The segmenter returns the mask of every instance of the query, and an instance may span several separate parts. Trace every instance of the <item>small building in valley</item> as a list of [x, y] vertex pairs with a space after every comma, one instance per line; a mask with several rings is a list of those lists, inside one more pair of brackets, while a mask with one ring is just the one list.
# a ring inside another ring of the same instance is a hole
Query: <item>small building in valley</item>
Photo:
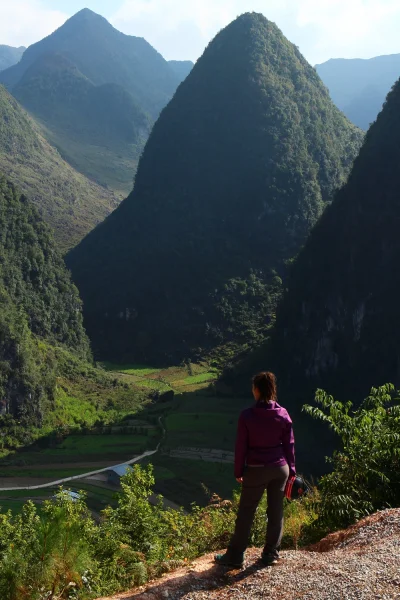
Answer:
[[110, 468], [107, 472], [107, 482], [112, 485], [119, 486], [121, 478], [125, 475], [130, 471], [132, 471], [132, 466], [125, 464], [121, 464]]

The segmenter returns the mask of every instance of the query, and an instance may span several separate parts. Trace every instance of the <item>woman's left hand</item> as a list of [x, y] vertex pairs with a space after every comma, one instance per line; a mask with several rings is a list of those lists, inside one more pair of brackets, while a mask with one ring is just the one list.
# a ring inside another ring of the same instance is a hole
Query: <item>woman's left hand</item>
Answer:
[[241, 478], [236, 478], [236, 481], [240, 484], [244, 483], [243, 482], [243, 477], [239, 477]]

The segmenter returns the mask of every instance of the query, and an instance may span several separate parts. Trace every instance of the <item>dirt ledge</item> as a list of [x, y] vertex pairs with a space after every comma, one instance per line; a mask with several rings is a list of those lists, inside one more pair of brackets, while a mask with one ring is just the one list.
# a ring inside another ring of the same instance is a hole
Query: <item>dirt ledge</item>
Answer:
[[276, 567], [263, 568], [259, 561], [260, 549], [250, 549], [246, 555], [245, 569], [238, 571], [229, 571], [214, 565], [212, 555], [204, 556], [186, 567], [166, 575], [159, 580], [125, 594], [118, 594], [111, 598], [98, 600], [206, 600], [210, 599], [227, 600], [373, 600], [400, 600], [400, 508], [377, 513], [361, 521], [347, 530], [332, 534], [307, 550], [282, 552], [282, 559]]

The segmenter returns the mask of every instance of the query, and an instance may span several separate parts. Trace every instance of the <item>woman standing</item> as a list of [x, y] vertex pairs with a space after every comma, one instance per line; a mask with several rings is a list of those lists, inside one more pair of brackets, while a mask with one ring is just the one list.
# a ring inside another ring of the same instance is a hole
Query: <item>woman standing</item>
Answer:
[[264, 372], [254, 377], [252, 390], [256, 404], [241, 413], [239, 420], [235, 452], [235, 477], [242, 486], [241, 496], [235, 531], [226, 553], [215, 557], [215, 561], [220, 565], [238, 568], [243, 567], [244, 553], [248, 545], [255, 512], [265, 490], [267, 490], [267, 514], [268, 520], [265, 546], [262, 555], [262, 561], [267, 566], [275, 564], [278, 559], [283, 530], [283, 505], [285, 488], [288, 477], [296, 474], [295, 465], [294, 438], [291, 418], [286, 410], [277, 403], [276, 377], [273, 373]]

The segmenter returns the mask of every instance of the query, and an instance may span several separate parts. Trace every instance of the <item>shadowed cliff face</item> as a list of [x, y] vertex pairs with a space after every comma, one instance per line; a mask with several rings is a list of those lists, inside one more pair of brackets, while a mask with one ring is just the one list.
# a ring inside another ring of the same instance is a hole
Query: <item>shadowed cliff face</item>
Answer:
[[273, 319], [277, 299], [281, 293], [285, 262], [296, 254], [336, 188], [343, 184], [361, 142], [361, 134], [334, 106], [315, 71], [285, 38], [276, 26], [258, 14], [246, 14], [236, 20], [214, 39], [156, 123], [141, 160], [134, 191], [115, 213], [69, 256], [68, 263], [84, 298], [87, 324], [98, 354], [138, 359], [176, 361], [230, 343], [241, 346], [263, 338]]
[[330, 386], [329, 390], [339, 390], [342, 396], [352, 390], [360, 399], [370, 388], [388, 382], [399, 383], [400, 323], [397, 298], [400, 291], [400, 277], [397, 265], [400, 259], [400, 243], [398, 233], [400, 214], [399, 192], [400, 180], [398, 165], [400, 158], [399, 132], [400, 128], [400, 84], [388, 96], [387, 102], [377, 121], [371, 128], [346, 186], [340, 191], [315, 228], [293, 268], [288, 291], [279, 311], [273, 353], [280, 351], [282, 373], [294, 381], [298, 378], [307, 379], [312, 386]]

